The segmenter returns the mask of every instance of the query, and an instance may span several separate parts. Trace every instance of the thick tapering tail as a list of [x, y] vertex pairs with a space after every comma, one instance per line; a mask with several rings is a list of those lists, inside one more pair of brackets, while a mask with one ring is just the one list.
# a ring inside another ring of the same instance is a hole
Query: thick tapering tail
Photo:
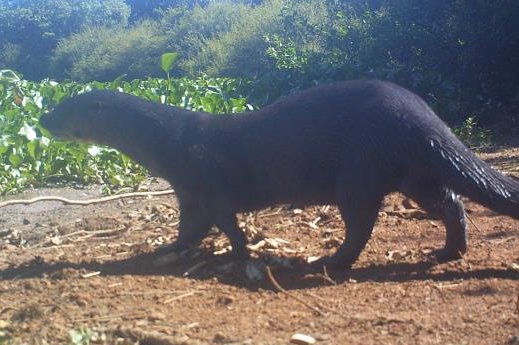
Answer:
[[519, 219], [519, 182], [495, 170], [479, 158], [457, 139], [447, 143], [432, 143], [432, 147], [441, 156], [438, 173], [446, 179], [448, 184], [455, 192], [468, 197], [473, 200], [497, 212]]

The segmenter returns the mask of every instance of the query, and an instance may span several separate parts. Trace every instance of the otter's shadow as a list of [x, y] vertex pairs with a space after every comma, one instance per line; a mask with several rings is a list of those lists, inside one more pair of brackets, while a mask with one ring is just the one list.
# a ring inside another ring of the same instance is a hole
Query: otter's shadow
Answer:
[[[53, 279], [67, 279], [67, 275], [62, 273], [68, 269], [88, 272], [99, 271], [101, 276], [135, 275], [140, 276], [163, 276], [186, 277], [186, 273], [198, 263], [203, 261], [212, 267], [229, 265], [234, 262], [227, 257], [203, 253], [195, 260], [176, 264], [166, 267], [155, 267], [152, 262], [157, 257], [152, 253], [143, 253], [124, 259], [103, 262], [91, 261], [86, 261], [75, 263], [64, 261], [53, 263], [46, 263], [39, 258], [15, 267], [10, 267], [0, 270], [0, 280], [11, 280], [46, 277]], [[329, 272], [329, 276], [338, 284], [352, 281], [381, 283], [394, 282], [398, 283], [423, 280], [442, 281], [450, 281], [464, 279], [486, 279], [493, 278], [519, 280], [519, 272], [514, 270], [487, 268], [468, 271], [451, 271], [429, 272], [430, 268], [434, 267], [436, 263], [428, 260], [414, 263], [393, 263], [354, 268], [349, 270]], [[274, 273], [277, 281], [287, 290], [305, 289], [320, 286], [326, 284], [317, 270], [308, 264], [304, 263], [297, 263], [294, 267], [274, 269]], [[261, 281], [251, 281], [246, 277], [244, 269], [245, 265], [237, 264], [232, 272], [222, 273], [214, 269], [198, 270], [188, 275], [189, 279], [194, 279], [203, 281], [216, 279], [224, 284], [246, 288], [252, 290], [274, 288], [268, 279]]]

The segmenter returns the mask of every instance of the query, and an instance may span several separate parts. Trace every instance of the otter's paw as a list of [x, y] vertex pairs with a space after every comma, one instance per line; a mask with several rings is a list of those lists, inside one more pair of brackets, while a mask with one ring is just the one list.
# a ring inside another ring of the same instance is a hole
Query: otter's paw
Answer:
[[348, 260], [344, 260], [340, 258], [333, 256], [325, 256], [311, 262], [310, 261], [310, 266], [315, 269], [321, 270], [324, 268], [331, 270], [338, 271], [342, 271], [351, 269], [353, 263]]
[[446, 248], [442, 248], [442, 249], [434, 251], [432, 254], [434, 255], [434, 259], [439, 263], [443, 263], [445, 262], [457, 260], [462, 258], [464, 253], [467, 251], [465, 250], [453, 250]]
[[159, 257], [153, 260], [153, 266], [158, 267], [162, 267], [173, 264], [177, 263], [186, 259], [188, 255], [188, 250], [184, 250], [186, 251], [178, 252], [173, 252], [159, 256]]
[[193, 259], [200, 255], [200, 252], [197, 246], [189, 246], [183, 245], [175, 241], [174, 243], [159, 247], [153, 254], [155, 258], [153, 261], [153, 266], [158, 267], [162, 267]]

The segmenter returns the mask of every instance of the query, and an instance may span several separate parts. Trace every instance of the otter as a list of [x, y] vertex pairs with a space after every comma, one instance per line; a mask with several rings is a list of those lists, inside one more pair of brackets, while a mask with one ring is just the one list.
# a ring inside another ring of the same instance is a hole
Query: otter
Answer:
[[278, 204], [337, 204], [346, 226], [346, 239], [333, 255], [321, 258], [315, 265], [337, 269], [351, 267], [369, 240], [384, 196], [393, 192], [400, 192], [414, 200], [424, 209], [441, 217], [446, 229], [445, 246], [435, 252], [440, 262], [459, 258], [467, 251], [466, 217], [460, 194], [498, 212], [519, 219], [519, 183], [494, 170], [466, 147], [420, 97], [408, 90], [389, 82], [373, 80], [343, 81], [312, 88], [287, 97], [261, 109], [244, 114], [220, 115], [184, 110], [115, 91], [94, 91], [69, 98], [41, 118], [41, 125], [61, 139], [85, 141], [110, 146], [123, 152], [172, 184], [178, 198], [180, 211], [179, 235], [175, 242], [157, 251], [161, 254], [180, 252], [200, 243], [213, 225], [227, 235], [232, 245], [232, 254], [237, 258], [247, 258], [246, 237], [237, 225], [236, 213], [255, 210]]

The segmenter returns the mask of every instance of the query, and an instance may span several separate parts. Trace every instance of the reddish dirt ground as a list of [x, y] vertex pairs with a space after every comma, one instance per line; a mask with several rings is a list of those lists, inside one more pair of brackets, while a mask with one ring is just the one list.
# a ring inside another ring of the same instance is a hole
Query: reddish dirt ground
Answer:
[[[469, 253], [461, 260], [438, 265], [429, 253], [444, 244], [444, 229], [440, 221], [405, 203], [400, 195], [391, 195], [385, 201], [372, 238], [353, 270], [342, 272], [315, 272], [305, 263], [307, 258], [332, 252], [344, 237], [344, 227], [335, 208], [323, 206], [298, 209], [279, 207], [240, 216], [240, 226], [248, 233], [254, 254], [273, 266], [273, 275], [284, 291], [279, 291], [271, 279], [256, 281], [248, 279], [243, 265], [233, 263], [224, 253], [228, 247], [225, 238], [215, 231], [191, 258], [165, 267], [153, 267], [151, 252], [159, 245], [174, 240], [178, 227], [178, 210], [174, 197], [157, 197], [146, 199], [127, 199], [89, 206], [67, 206], [54, 202], [4, 207], [0, 214], [0, 344], [71, 344], [71, 331], [91, 332], [91, 344], [139, 344], [143, 345], [204, 344], [289, 344], [293, 335], [297, 333], [312, 336], [318, 344], [519, 344], [519, 221], [499, 215], [473, 203], [465, 203], [475, 225], [469, 225]], [[519, 173], [519, 148], [482, 153], [486, 160], [512, 174]], [[26, 198], [37, 195], [58, 195], [83, 199], [100, 196], [92, 186], [84, 191], [67, 188], [35, 190], [16, 197]]]

